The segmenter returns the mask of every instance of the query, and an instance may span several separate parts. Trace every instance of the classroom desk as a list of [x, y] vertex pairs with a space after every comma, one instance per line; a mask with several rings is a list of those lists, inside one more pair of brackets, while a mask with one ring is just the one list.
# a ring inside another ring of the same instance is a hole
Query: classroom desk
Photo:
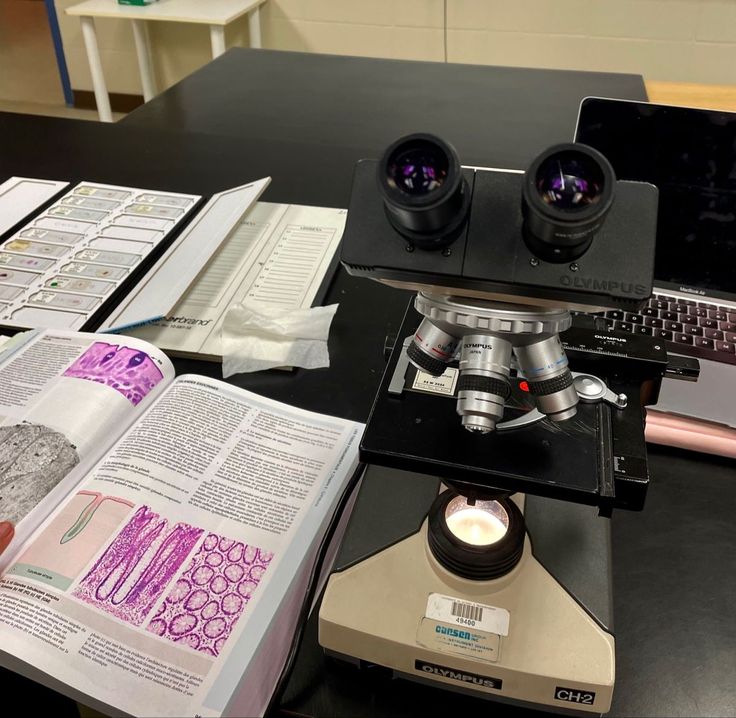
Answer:
[[646, 81], [646, 87], [649, 100], [654, 103], [667, 104], [735, 112], [736, 108], [736, 85], [723, 85], [688, 83], [665, 81]]
[[144, 99], [148, 102], [156, 93], [147, 22], [155, 21], [178, 22], [209, 25], [213, 59], [225, 52], [225, 26], [244, 15], [248, 15], [250, 48], [261, 48], [260, 7], [267, 0], [158, 0], [149, 6], [120, 5], [114, 0], [87, 0], [66, 9], [66, 15], [79, 16], [92, 79], [100, 121], [112, 122], [108, 92], [105, 81], [96, 36], [95, 17], [130, 20], [133, 31]]
[[[358, 157], [373, 156], [398, 134], [421, 128], [439, 132], [457, 144], [463, 162], [520, 168], [544, 145], [571, 138], [579, 100], [586, 94], [645, 99], [641, 77], [457, 66], [233, 50], [113, 125], [0, 114], [0, 134], [3, 138], [3, 173], [127, 183], [208, 194], [270, 173], [273, 179], [264, 200], [346, 206], [353, 163]], [[613, 593], [617, 657], [617, 681], [611, 716], [730, 715], [736, 706], [736, 631], [732, 603], [736, 590], [736, 532], [732, 529], [736, 495], [732, 461], [655, 447], [650, 452], [651, 485], [645, 510], [638, 514], [619, 512], [613, 516]], [[409, 294], [339, 272], [325, 301], [340, 304], [330, 335], [331, 368], [287, 375], [277, 372], [233, 377], [235, 384], [310, 409], [365, 421], [384, 366], [383, 340], [400, 322]], [[316, 619], [312, 615], [277, 715], [354, 716], [476, 715], [491, 710], [513, 715], [549, 715], [505, 707], [430, 687], [388, 679], [326, 660], [316, 641]], [[360, 497], [347, 539], [352, 547], [385, 526], [369, 491]], [[218, 375], [217, 365], [177, 360], [177, 370]], [[268, 82], [249, 75], [268, 69]], [[397, 504], [407, 495], [397, 486]], [[243, 80], [233, 91], [232, 76]]]

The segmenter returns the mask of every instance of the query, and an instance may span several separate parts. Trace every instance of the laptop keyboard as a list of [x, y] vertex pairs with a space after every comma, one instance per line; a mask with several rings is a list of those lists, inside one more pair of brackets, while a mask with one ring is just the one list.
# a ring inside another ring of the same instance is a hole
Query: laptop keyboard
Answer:
[[666, 349], [672, 352], [700, 358], [704, 358], [736, 365], [736, 308], [660, 294], [654, 294], [645, 308], [636, 313], [614, 310], [607, 311], [604, 316], [607, 325], [616, 330], [660, 338], [666, 340]]

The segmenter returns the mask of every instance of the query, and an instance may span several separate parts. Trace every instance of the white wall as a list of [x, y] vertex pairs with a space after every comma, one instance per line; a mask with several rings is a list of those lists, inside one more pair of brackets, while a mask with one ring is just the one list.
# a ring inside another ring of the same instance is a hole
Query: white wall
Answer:
[[[263, 42], [265, 48], [393, 58], [444, 61], [486, 64], [640, 73], [647, 79], [736, 85], [736, 0], [445, 0], [348, 0], [269, 0], [261, 11]], [[151, 34], [155, 66], [160, 89], [174, 83], [211, 59], [208, 28], [190, 25], [152, 23]], [[102, 59], [110, 92], [141, 94], [131, 30], [127, 22], [97, 20]], [[62, 33], [73, 88], [88, 91], [92, 87], [78, 19], [65, 17], [62, 10], [78, 0], [56, 0]], [[243, 18], [227, 29], [227, 44], [247, 47], [247, 21]]]
[[536, 0], [450, 0], [448, 7], [449, 45], [451, 58], [455, 61], [641, 73], [646, 79], [724, 84], [736, 83], [736, 3], [732, 0], [556, 0], [552, 2], [540, 2]]

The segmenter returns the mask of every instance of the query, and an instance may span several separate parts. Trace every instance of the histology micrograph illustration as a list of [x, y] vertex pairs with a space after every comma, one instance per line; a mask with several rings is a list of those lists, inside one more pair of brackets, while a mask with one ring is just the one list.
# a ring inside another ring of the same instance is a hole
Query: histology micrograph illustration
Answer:
[[75, 446], [61, 433], [41, 424], [23, 423], [0, 428], [0, 518], [17, 523], [37, 505], [67, 474], [80, 460]]
[[74, 596], [127, 622], [137, 625], [141, 625], [165, 591], [186, 560], [203, 533], [202, 529], [183, 523], [177, 523], [172, 526], [168, 520], [144, 505], [140, 507], [112, 541], [73, 591]]
[[137, 405], [163, 378], [162, 372], [152, 359], [144, 352], [130, 347], [103, 342], [95, 342], [64, 372], [64, 376], [78, 378], [104, 384], [114, 389], [127, 398], [132, 404]]
[[273, 558], [273, 554], [210, 532], [168, 596], [146, 630], [212, 656], [218, 656], [238, 620], [241, 616]]
[[75, 494], [20, 557], [19, 562], [47, 573], [51, 572], [56, 578], [53, 585], [66, 589], [79, 575], [101, 548], [105, 545], [133, 508], [133, 503], [123, 498], [86, 490], [81, 490]]

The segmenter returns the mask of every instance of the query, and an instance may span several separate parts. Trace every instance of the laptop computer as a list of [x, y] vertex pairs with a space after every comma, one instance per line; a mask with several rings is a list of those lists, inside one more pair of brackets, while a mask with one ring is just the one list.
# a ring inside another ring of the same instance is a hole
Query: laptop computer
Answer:
[[701, 372], [697, 382], [664, 379], [656, 410], [736, 427], [736, 113], [658, 105], [641, 102], [588, 97], [581, 102], [574, 140], [596, 148], [610, 160], [618, 179], [654, 182], [660, 194], [655, 262], [654, 293], [647, 306], [639, 313], [606, 312], [607, 323], [619, 330], [651, 335], [664, 339], [669, 353], [698, 357]]

